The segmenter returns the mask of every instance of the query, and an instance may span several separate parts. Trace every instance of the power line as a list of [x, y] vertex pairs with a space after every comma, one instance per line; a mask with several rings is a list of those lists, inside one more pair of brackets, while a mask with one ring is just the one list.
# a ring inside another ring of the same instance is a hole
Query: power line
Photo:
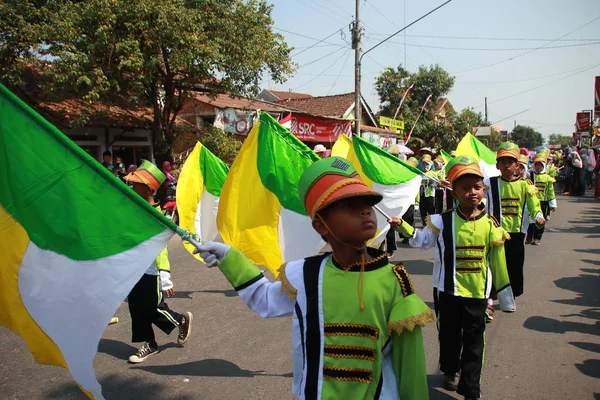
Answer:
[[338, 79], [340, 78], [341, 74], [347, 63], [349, 57], [351, 53], [352, 52], [348, 51], [346, 57], [346, 58], [340, 69], [340, 70], [331, 87], [327, 93], [327, 95], [329, 95], [337, 83]]
[[313, 60], [298, 67], [299, 69], [315, 63], [329, 57], [330, 56], [342, 50], [347, 49], [348, 49], [348, 46], [343, 46], [345, 47], [341, 47], [334, 51], [328, 54], [317, 59]]
[[[303, 87], [314, 81], [319, 78], [326, 72], [337, 64], [337, 63], [345, 54], [344, 52], [344, 54], [336, 59], [331, 65], [324, 69], [322, 73], [316, 76], [305, 83], [293, 89], [294, 91]], [[350, 50], [351, 49], [347, 49], [348, 54]]]
[[[300, 3], [316, 11], [326, 17], [331, 18], [336, 20], [336, 22], [340, 22], [346, 24], [350, 23], [349, 22], [344, 20], [345, 19], [340, 19], [336, 13], [332, 13], [326, 14], [324, 12], [301, 0], [296, 0]], [[317, 4], [319, 3], [314, 3]]]
[[525, 52], [509, 58], [504, 60], [493, 63], [486, 65], [472, 68], [454, 73], [454, 74], [458, 74], [477, 70], [482, 69], [501, 64], [505, 62], [511, 61], [531, 53], [539, 49], [555, 42], [562, 39], [579, 30], [587, 26], [600, 19], [600, 15], [592, 20], [570, 32], [539, 47]]
[[[494, 104], [507, 99], [526, 93], [530, 92], [549, 85], [560, 81], [579, 74], [589, 70], [596, 67], [600, 66], [600, 62], [592, 66], [570, 75], [549, 82], [520, 92], [516, 93], [512, 95], [501, 98], [487, 103], [490, 104]], [[477, 109], [483, 105], [480, 105], [476, 107]]]
[[326, 42], [320, 39], [308, 36], [295, 32], [290, 31], [283, 29], [274, 27], [273, 29], [282, 32], [287, 33], [301, 37], [316, 41], [320, 41], [321, 43], [325, 43], [331, 45], [341, 47], [346, 47], [343, 45], [330, 42]]
[[486, 82], [461, 82], [462, 85], [475, 85], [496, 84], [502, 84], [515, 83], [524, 82], [542, 79], [555, 76], [561, 75], [572, 72], [581, 70], [590, 67], [596, 64], [591, 64], [593, 65], [589, 65], [569, 70], [542, 76], [530, 78], [517, 80], [504, 81]]
[[342, 31], [343, 28], [341, 28], [326, 37], [318, 41], [314, 44], [303, 50], [297, 53], [291, 55], [293, 58], [293, 56], [297, 56], [310, 49], [313, 48], [319, 44], [323, 42], [333, 36]]
[[[571, 42], [596, 41], [600, 41], [600, 38], [588, 39], [556, 39], [530, 38], [510, 38], [488, 37], [477, 37], [455, 36], [428, 35], [407, 35], [408, 37], [419, 38], [447, 39], [472, 40], [497, 41], [538, 41]], [[373, 34], [379, 36], [388, 36], [388, 34]]]
[[[436, 46], [428, 45], [412, 44], [408, 44], [408, 46], [414, 46], [424, 48], [439, 49], [443, 50], [472, 51], [506, 51], [543, 50], [565, 48], [588, 46], [600, 44], [600, 40], [595, 42], [592, 42], [573, 44], [553, 46], [548, 47], [510, 48], [468, 48], [456, 47]], [[389, 41], [389, 43], [402, 44], [402, 43]]]

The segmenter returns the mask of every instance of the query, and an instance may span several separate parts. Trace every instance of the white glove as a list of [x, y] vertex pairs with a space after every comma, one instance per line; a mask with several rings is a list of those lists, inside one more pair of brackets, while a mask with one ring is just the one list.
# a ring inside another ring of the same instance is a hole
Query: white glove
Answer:
[[214, 267], [218, 265], [226, 256], [231, 248], [232, 247], [227, 244], [209, 241], [204, 243], [197, 247], [193, 252], [195, 254], [200, 254], [200, 256], [208, 267]]
[[160, 272], [159, 270], [160, 279], [161, 291], [165, 291], [173, 288], [173, 284], [170, 278], [170, 272], [162, 270]]

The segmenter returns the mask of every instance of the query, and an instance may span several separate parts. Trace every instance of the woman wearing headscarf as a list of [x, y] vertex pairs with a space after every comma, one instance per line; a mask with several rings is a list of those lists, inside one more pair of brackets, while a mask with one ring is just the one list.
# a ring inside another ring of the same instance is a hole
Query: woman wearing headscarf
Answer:
[[596, 160], [594, 152], [592, 148], [587, 150], [587, 156], [584, 164], [585, 182], [585, 187], [590, 190], [593, 186], [594, 170], [596, 166]]
[[575, 150], [570, 153], [573, 167], [573, 174], [572, 195], [576, 196], [580, 196], [584, 195], [585, 191], [584, 176], [583, 162], [579, 153]]

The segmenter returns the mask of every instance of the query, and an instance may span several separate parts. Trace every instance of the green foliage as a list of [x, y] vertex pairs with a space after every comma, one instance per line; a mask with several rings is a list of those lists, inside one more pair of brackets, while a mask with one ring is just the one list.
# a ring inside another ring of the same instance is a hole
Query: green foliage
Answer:
[[542, 134], [536, 131], [532, 128], [528, 126], [517, 125], [513, 130], [511, 134], [511, 141], [515, 143], [521, 147], [524, 147], [528, 149], [532, 149], [542, 145], [544, 140], [543, 139]]
[[557, 134], [550, 134], [548, 138], [548, 144], [551, 145], [560, 145], [562, 149], [563, 148], [570, 145], [573, 141], [573, 140], [572, 136], [568, 136]]
[[207, 127], [203, 129], [199, 139], [204, 146], [205, 146], [219, 158], [226, 163], [230, 167], [242, 146], [242, 142], [236, 138], [236, 136], [221, 129], [214, 127]]
[[109, 100], [117, 95], [126, 96], [130, 100], [153, 107], [154, 115], [155, 150], [162, 153], [168, 152], [175, 136], [175, 119], [191, 89], [211, 87], [234, 95], [250, 95], [258, 93], [263, 74], [269, 74], [275, 82], [283, 82], [293, 69], [289, 48], [281, 35], [273, 33], [272, 6], [264, 0], [71, 0], [5, 0], [0, 5], [0, 60], [0, 77], [13, 82], [23, 75], [27, 64], [48, 65], [40, 70], [47, 76], [47, 91], [74, 93], [89, 101]]

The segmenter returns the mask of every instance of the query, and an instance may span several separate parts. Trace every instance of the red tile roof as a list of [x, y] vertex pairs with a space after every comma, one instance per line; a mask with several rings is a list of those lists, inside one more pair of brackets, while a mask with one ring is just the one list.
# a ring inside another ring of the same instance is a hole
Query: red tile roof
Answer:
[[308, 98], [312, 98], [313, 96], [311, 94], [298, 92], [286, 91], [281, 91], [269, 89], [264, 89], [274, 96], [278, 98], [278, 100], [297, 99]]
[[338, 95], [307, 98], [284, 100], [278, 101], [275, 103], [290, 107], [309, 114], [320, 116], [338, 118], [343, 118], [345, 113], [354, 103], [354, 93], [347, 93]]
[[215, 97], [211, 97], [207, 95], [200, 94], [195, 94], [193, 98], [198, 101], [211, 105], [218, 108], [232, 108], [250, 110], [258, 110], [276, 112], [288, 111], [287, 107], [278, 105], [260, 100], [255, 100], [239, 97], [234, 97], [224, 94], [220, 94]]

